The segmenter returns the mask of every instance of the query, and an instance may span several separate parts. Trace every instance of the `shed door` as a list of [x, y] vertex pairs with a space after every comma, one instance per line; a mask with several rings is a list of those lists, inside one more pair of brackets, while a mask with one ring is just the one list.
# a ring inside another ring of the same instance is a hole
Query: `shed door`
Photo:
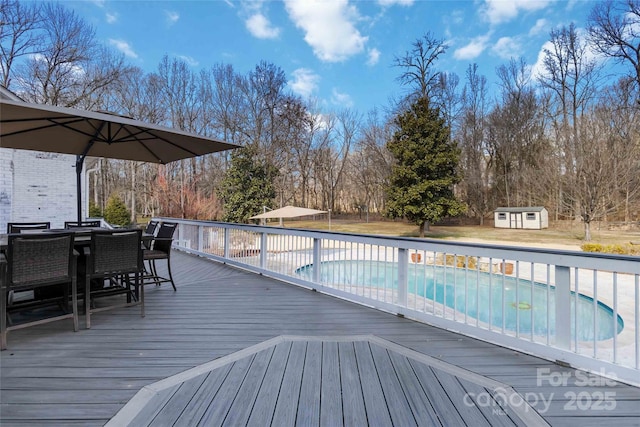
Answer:
[[510, 213], [510, 228], [514, 228], [519, 229], [523, 228], [523, 218], [522, 213]]

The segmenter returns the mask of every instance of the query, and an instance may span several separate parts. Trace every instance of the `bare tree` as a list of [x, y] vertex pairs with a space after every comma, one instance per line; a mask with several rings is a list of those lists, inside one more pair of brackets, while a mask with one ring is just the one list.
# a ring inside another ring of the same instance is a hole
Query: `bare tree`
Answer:
[[236, 73], [231, 65], [221, 64], [217, 64], [207, 71], [206, 76], [203, 80], [206, 84], [204, 91], [204, 101], [208, 106], [205, 112], [212, 134], [221, 138], [226, 141], [240, 143], [239, 123], [243, 108], [242, 103], [242, 94], [240, 86], [240, 77]]
[[572, 194], [579, 189], [576, 184], [577, 172], [580, 168], [581, 154], [585, 152], [579, 149], [581, 139], [579, 122], [581, 118], [595, 95], [598, 77], [598, 69], [594, 60], [589, 58], [586, 41], [580, 38], [573, 24], [569, 26], [551, 30], [551, 48], [545, 50], [544, 62], [545, 72], [539, 79], [541, 86], [552, 94], [552, 102], [548, 104], [553, 110], [548, 112], [552, 121], [557, 146], [557, 151], [561, 156], [560, 170], [556, 172], [563, 177], [564, 184], [561, 190], [562, 194], [559, 198], [559, 205], [566, 203], [566, 207], [571, 215], [577, 219], [580, 215], [581, 208], [578, 204], [581, 198]]
[[398, 78], [401, 85], [408, 87], [409, 93], [406, 98], [410, 104], [417, 97], [423, 97], [429, 99], [433, 96], [435, 88], [439, 83], [439, 73], [435, 68], [435, 63], [439, 57], [445, 53], [448, 47], [443, 39], [438, 39], [432, 33], [427, 32], [424, 36], [413, 42], [411, 50], [407, 51], [404, 56], [394, 58], [394, 66], [404, 69]]
[[459, 78], [457, 74], [453, 73], [447, 73], [443, 72], [438, 74], [438, 83], [435, 88], [434, 93], [434, 103], [440, 110], [443, 115], [452, 135], [456, 133], [459, 118], [462, 110], [463, 98], [458, 92]]
[[614, 196], [617, 189], [617, 182], [626, 178], [627, 169], [613, 167], [620, 153], [616, 153], [618, 147], [612, 145], [612, 141], [608, 141], [613, 135], [610, 128], [611, 124], [611, 117], [608, 110], [596, 109], [581, 119], [582, 142], [577, 148], [579, 157], [584, 159], [578, 163], [576, 184], [577, 190], [573, 194], [578, 200], [577, 205], [581, 207], [580, 213], [584, 227], [584, 241], [591, 241], [591, 223], [604, 217], [607, 213], [616, 211], [619, 201]]
[[489, 199], [489, 160], [486, 133], [486, 117], [488, 113], [487, 96], [487, 82], [486, 77], [478, 74], [478, 64], [471, 64], [467, 69], [466, 75], [467, 81], [462, 95], [463, 103], [462, 117], [457, 139], [461, 149], [461, 165], [464, 170], [464, 178], [461, 184], [467, 200], [469, 211], [483, 224], [484, 217], [492, 208]]
[[360, 115], [352, 110], [346, 109], [339, 112], [334, 116], [330, 116], [325, 119], [325, 126], [323, 130], [328, 137], [323, 139], [315, 157], [315, 176], [321, 186], [323, 207], [335, 211], [339, 195], [339, 190], [344, 184], [343, 179], [352, 145], [354, 145], [360, 131], [361, 119]]
[[40, 53], [39, 52], [42, 37], [38, 30], [42, 24], [42, 17], [40, 13], [40, 4], [36, 3], [30, 3], [24, 4], [15, 0], [0, 0], [0, 60], [1, 84], [9, 89], [14, 71], [14, 63], [22, 56]]
[[380, 118], [377, 110], [373, 110], [369, 114], [357, 143], [350, 162], [354, 166], [351, 170], [351, 179], [356, 183], [354, 187], [359, 195], [357, 198], [365, 204], [368, 212], [383, 212], [385, 204], [385, 189], [388, 183], [394, 158], [385, 145], [393, 137], [392, 124]]
[[95, 55], [97, 47], [93, 28], [88, 25], [74, 12], [57, 3], [45, 3], [42, 8], [42, 45], [36, 48], [39, 53], [29, 58], [20, 71], [22, 89], [29, 100], [35, 102], [54, 105], [73, 106], [77, 103], [80, 89], [86, 68]]
[[638, 198], [640, 191], [640, 110], [637, 106], [638, 91], [640, 87], [634, 84], [632, 79], [625, 77], [603, 90], [596, 109], [596, 117], [601, 124], [602, 138], [606, 138], [607, 149], [611, 154], [609, 167], [614, 173], [615, 178], [613, 190], [610, 195], [612, 206], [622, 210], [621, 218], [626, 222], [631, 222], [633, 209], [637, 212], [640, 205]]
[[[590, 40], [597, 51], [622, 63], [629, 63], [632, 68], [630, 75], [634, 81], [640, 92], [640, 0], [613, 1], [609, 0], [602, 2], [596, 2], [588, 18], [588, 28]], [[640, 96], [636, 102], [640, 103]]]
[[544, 162], [543, 156], [549, 156], [549, 150], [545, 149], [544, 123], [535, 90], [531, 85], [528, 67], [525, 61], [512, 59], [509, 64], [498, 67], [496, 72], [500, 80], [501, 92], [500, 102], [495, 107], [489, 117], [489, 148], [495, 194], [497, 203], [509, 206], [524, 206], [542, 202], [541, 195], [548, 193], [546, 178], [548, 174], [542, 173], [541, 168]]

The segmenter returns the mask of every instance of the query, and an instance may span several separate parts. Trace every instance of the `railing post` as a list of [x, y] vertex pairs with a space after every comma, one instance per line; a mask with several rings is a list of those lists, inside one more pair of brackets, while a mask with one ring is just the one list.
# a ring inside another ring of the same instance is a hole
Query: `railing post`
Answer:
[[268, 237], [266, 232], [261, 232], [260, 239], [260, 266], [262, 269], [266, 269], [267, 265], [267, 247], [268, 243], [267, 238]]
[[321, 248], [322, 244], [321, 239], [317, 238], [313, 238], [313, 258], [312, 262], [313, 268], [313, 277], [312, 279], [315, 284], [319, 284], [321, 275], [320, 276], [321, 260]]
[[200, 252], [204, 252], [204, 241], [203, 243], [204, 237], [204, 228], [202, 225], [198, 225], [198, 251]]
[[571, 343], [571, 300], [570, 277], [570, 267], [555, 265], [555, 280], [556, 284], [555, 293], [555, 320], [556, 342], [556, 346], [563, 349], [570, 349]]
[[224, 258], [229, 258], [230, 248], [230, 229], [225, 227], [224, 230], [224, 243], [223, 254]]
[[181, 246], [186, 247], [186, 239], [184, 239], [184, 225], [181, 221], [178, 225], [178, 239], [177, 241], [182, 244], [178, 246]]
[[397, 295], [398, 299], [397, 304], [402, 307], [407, 307], [407, 301], [408, 295], [407, 291], [408, 273], [408, 250], [405, 248], [398, 248], [398, 280]]

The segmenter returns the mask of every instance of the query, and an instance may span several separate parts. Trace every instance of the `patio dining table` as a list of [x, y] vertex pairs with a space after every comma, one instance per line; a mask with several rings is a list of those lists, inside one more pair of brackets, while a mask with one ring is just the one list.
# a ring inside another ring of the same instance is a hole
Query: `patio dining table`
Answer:
[[[74, 245], [76, 248], [89, 246], [91, 242], [91, 232], [94, 231], [105, 230], [105, 228], [97, 227], [76, 227], [78, 228], [64, 229], [43, 229], [23, 231], [23, 233], [54, 233], [58, 232], [63, 233], [72, 233], [74, 236]], [[8, 244], [8, 234], [4, 233], [0, 235], [0, 252], [6, 251]], [[142, 232], [142, 241], [149, 241], [153, 239], [154, 235]]]
[[[22, 231], [23, 234], [38, 234], [45, 233], [49, 234], [62, 233], [69, 233], [73, 234], [74, 240], [74, 247], [77, 255], [77, 267], [76, 271], [77, 277], [78, 289], [84, 289], [85, 277], [86, 256], [90, 251], [92, 232], [107, 229], [100, 227], [78, 227], [67, 229], [43, 229]], [[8, 246], [9, 234], [4, 233], [0, 235], [0, 280], [2, 276], [2, 268], [6, 268], [7, 260], [1, 255], [6, 253]], [[142, 241], [151, 241], [155, 236], [152, 234], [142, 232]]]
[[[23, 231], [23, 233], [35, 234], [38, 233], [71, 233], [74, 237], [74, 247], [78, 254], [77, 276], [79, 289], [84, 286], [85, 279], [84, 275], [85, 271], [86, 255], [90, 250], [91, 240], [91, 235], [92, 231], [96, 231], [105, 230], [105, 228], [99, 227], [77, 227], [69, 229], [43, 229]], [[7, 252], [8, 245], [8, 234], [0, 234], [0, 255]], [[142, 242], [153, 240], [155, 235], [142, 232]], [[0, 259], [4, 265], [5, 263], [4, 257], [0, 256]]]

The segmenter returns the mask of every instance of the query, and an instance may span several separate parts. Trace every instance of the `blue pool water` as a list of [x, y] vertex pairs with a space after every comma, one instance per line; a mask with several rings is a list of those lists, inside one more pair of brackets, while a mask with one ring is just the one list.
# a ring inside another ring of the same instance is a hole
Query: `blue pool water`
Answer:
[[[548, 290], [545, 284], [530, 281], [501, 275], [449, 267], [426, 265], [410, 265], [408, 272], [408, 293], [413, 293], [446, 306], [486, 324], [490, 323], [495, 327], [501, 329], [504, 321], [504, 329], [515, 332], [519, 328], [519, 334], [531, 334], [532, 329], [535, 336], [555, 335], [555, 289], [552, 285]], [[392, 262], [354, 260], [322, 262], [320, 272], [320, 282], [351, 286], [365, 286], [375, 288], [396, 287], [397, 264]], [[624, 326], [623, 320], [619, 315], [614, 323], [614, 310], [599, 301], [595, 303], [591, 297], [579, 293], [577, 299], [572, 291], [571, 302], [572, 333], [574, 338], [576, 333], [579, 341], [593, 341], [595, 335], [597, 340], [606, 340], [621, 332]], [[309, 280], [313, 277], [313, 265], [307, 265], [296, 270], [297, 274]], [[577, 301], [577, 309], [578, 327], [576, 332], [575, 311]], [[469, 298], [465, 300], [465, 279], [467, 292]], [[549, 328], [547, 324], [547, 307], [549, 311]], [[594, 311], [596, 318], [596, 326], [594, 331]]]

